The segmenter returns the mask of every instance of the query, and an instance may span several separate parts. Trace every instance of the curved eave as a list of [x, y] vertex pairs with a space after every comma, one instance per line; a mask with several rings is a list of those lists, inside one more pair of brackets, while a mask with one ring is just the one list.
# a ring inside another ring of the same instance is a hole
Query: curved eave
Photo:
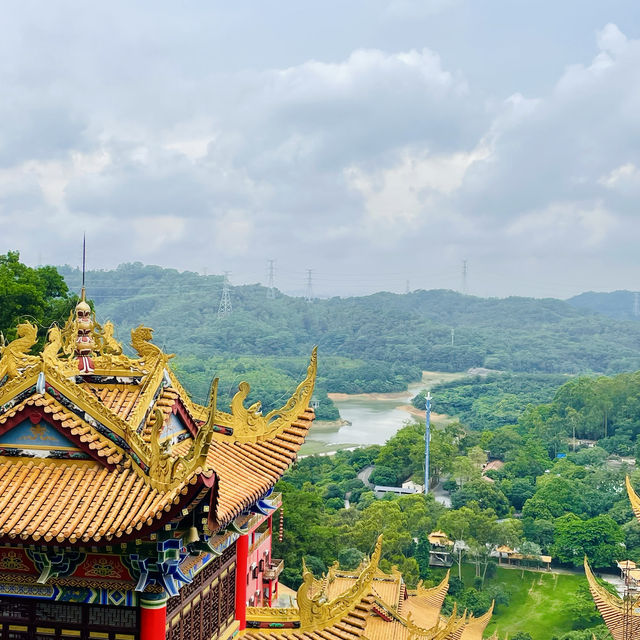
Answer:
[[628, 495], [633, 513], [640, 522], [640, 498], [635, 491], [632, 485], [628, 476], [626, 476], [625, 482]]
[[239, 442], [231, 440], [212, 440], [207, 458], [207, 466], [214, 471], [217, 477], [217, 489], [215, 511], [215, 518], [218, 526], [224, 526], [253, 504], [272, 488], [296, 459], [298, 451], [304, 442], [315, 415], [312, 409], [308, 408], [299, 418], [272, 439], [255, 442]]
[[495, 604], [493, 600], [490, 608], [483, 614], [477, 618], [473, 617], [470, 618], [462, 633], [461, 640], [482, 640], [484, 631], [486, 628], [492, 616]]
[[[600, 584], [597, 581], [591, 570], [586, 557], [585, 556], [584, 567], [586, 576], [592, 596], [598, 610], [602, 616], [614, 640], [623, 640], [636, 637], [640, 632], [640, 616], [633, 612], [632, 606], [625, 612], [625, 604], [623, 600], [612, 594]], [[625, 626], [630, 634], [625, 634]]]
[[59, 544], [67, 546], [102, 545], [115, 544], [141, 538], [160, 529], [167, 523], [180, 517], [182, 510], [189, 507], [208, 490], [201, 476], [194, 474], [185, 482], [170, 491], [162, 492], [152, 488], [139, 475], [128, 469], [111, 471], [98, 463], [90, 461], [64, 461], [16, 459], [8, 463], [0, 459], [0, 541], [24, 544]]

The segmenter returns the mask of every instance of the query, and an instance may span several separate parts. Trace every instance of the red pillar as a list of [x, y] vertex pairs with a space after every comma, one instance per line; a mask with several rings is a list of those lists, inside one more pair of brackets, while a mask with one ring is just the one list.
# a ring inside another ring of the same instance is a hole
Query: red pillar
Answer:
[[166, 608], [167, 598], [166, 594], [146, 593], [141, 595], [140, 600], [140, 640], [165, 640], [166, 636]]
[[246, 628], [247, 577], [248, 565], [249, 535], [247, 534], [239, 537], [236, 543], [236, 589], [235, 612], [235, 618], [239, 621], [241, 630]]

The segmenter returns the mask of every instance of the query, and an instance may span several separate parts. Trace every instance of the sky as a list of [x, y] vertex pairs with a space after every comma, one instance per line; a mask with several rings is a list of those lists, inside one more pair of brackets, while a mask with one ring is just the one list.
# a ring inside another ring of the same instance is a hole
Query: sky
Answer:
[[83, 232], [87, 237], [87, 268], [104, 270], [132, 261], [212, 274], [229, 270], [231, 284], [267, 282], [267, 261], [275, 260], [275, 286], [288, 293], [304, 293], [310, 269], [314, 296], [363, 295], [381, 290], [449, 288], [483, 296], [567, 297], [588, 290], [640, 289], [640, 15], [636, 0], [482, 0], [268, 0], [81, 3], [4, 0], [0, 32], [0, 253], [17, 249], [27, 264], [80, 264]]

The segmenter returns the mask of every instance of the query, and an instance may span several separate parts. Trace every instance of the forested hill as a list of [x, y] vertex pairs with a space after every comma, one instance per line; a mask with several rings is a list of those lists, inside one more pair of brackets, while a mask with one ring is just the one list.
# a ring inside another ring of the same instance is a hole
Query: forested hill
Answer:
[[569, 304], [580, 309], [593, 311], [616, 319], [625, 320], [632, 320], [639, 321], [638, 316], [635, 315], [635, 293], [627, 290], [619, 290], [612, 292], [586, 292], [573, 297], [567, 300]]
[[[96, 302], [99, 317], [112, 319], [127, 342], [125, 330], [144, 322], [156, 330], [154, 339], [169, 351], [201, 358], [218, 355], [302, 356], [318, 343], [323, 355], [336, 355], [382, 365], [396, 363], [421, 369], [456, 371], [478, 366], [505, 370], [573, 373], [590, 371], [612, 373], [640, 369], [640, 322], [611, 319], [560, 300], [523, 298], [485, 299], [442, 290], [418, 291], [404, 295], [380, 293], [364, 297], [317, 300], [311, 303], [276, 292], [276, 299], [267, 299], [267, 289], [259, 285], [232, 286], [233, 313], [222, 320], [216, 317], [222, 289], [222, 276], [206, 276], [136, 263], [124, 265], [112, 271], [96, 271], [87, 273], [88, 296]], [[63, 266], [60, 270], [73, 292], [80, 287], [80, 272]], [[451, 330], [455, 331], [453, 346]]]

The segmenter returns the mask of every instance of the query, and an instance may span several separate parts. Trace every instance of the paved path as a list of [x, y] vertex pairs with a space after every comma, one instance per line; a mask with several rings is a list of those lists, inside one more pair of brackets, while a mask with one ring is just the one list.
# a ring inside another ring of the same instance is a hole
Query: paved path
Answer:
[[452, 507], [451, 506], [451, 497], [449, 492], [443, 489], [442, 483], [438, 483], [431, 491], [436, 501], [441, 504], [448, 508]]
[[372, 465], [364, 468], [359, 472], [358, 471], [357, 477], [368, 487], [372, 487], [371, 483], [369, 482], [369, 478], [373, 470], [374, 466]]

